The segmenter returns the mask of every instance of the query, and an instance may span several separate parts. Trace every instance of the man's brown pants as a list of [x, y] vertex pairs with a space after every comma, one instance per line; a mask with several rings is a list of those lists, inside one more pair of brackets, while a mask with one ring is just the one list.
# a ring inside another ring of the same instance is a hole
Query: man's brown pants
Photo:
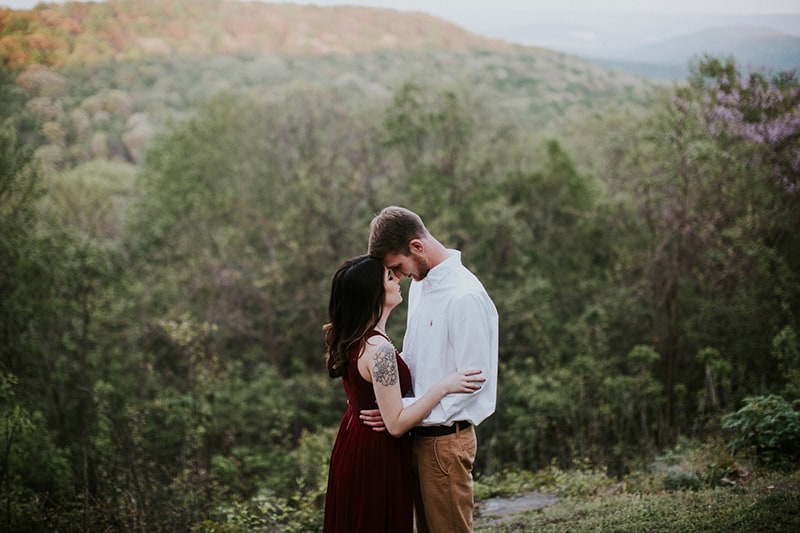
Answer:
[[415, 508], [417, 533], [447, 533], [472, 532], [474, 507], [472, 470], [476, 455], [477, 443], [474, 426], [469, 427], [448, 435], [435, 437], [413, 437], [412, 453], [415, 479]]

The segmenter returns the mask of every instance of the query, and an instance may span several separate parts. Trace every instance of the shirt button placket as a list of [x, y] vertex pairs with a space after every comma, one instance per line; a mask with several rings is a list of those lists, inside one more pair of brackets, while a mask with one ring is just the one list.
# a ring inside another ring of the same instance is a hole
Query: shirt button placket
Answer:
[[407, 348], [409, 352], [414, 354], [415, 366], [419, 367], [419, 364], [424, 362], [420, 361], [419, 352], [416, 348], [418, 341], [420, 329], [419, 326], [423, 314], [425, 299], [426, 286], [423, 280], [423, 284], [418, 294], [418, 301], [415, 306], [415, 310], [413, 316], [410, 326], [410, 334], [405, 336], [411, 340]]

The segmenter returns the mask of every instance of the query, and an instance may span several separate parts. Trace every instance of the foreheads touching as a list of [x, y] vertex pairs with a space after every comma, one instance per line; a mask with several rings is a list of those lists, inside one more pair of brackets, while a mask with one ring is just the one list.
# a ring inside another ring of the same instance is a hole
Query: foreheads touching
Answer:
[[415, 213], [405, 208], [394, 206], [390, 206], [383, 209], [371, 222], [370, 228], [368, 254], [382, 261], [388, 254], [395, 254], [410, 255], [409, 244], [411, 240], [425, 238], [429, 234], [420, 217]]

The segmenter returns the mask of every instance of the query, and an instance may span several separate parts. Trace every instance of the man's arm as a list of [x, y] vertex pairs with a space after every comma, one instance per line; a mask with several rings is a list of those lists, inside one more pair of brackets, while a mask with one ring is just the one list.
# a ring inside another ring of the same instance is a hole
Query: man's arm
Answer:
[[458, 302], [453, 302], [453, 313], [450, 326], [455, 360], [457, 368], [477, 368], [482, 370], [486, 381], [481, 391], [473, 395], [456, 394], [445, 397], [429, 415], [429, 419], [446, 421], [477, 401], [485, 406], [478, 410], [483, 411], [489, 408], [493, 412], [496, 398], [498, 361], [497, 330], [497, 314], [494, 306], [485, 294], [469, 293], [460, 297]]

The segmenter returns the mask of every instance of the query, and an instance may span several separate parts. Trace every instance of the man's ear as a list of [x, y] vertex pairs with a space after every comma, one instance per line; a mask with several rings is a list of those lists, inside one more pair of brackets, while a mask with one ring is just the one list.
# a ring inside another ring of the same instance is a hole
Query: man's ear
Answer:
[[424, 243], [419, 239], [413, 239], [409, 241], [408, 248], [410, 253], [418, 255], [424, 252]]

